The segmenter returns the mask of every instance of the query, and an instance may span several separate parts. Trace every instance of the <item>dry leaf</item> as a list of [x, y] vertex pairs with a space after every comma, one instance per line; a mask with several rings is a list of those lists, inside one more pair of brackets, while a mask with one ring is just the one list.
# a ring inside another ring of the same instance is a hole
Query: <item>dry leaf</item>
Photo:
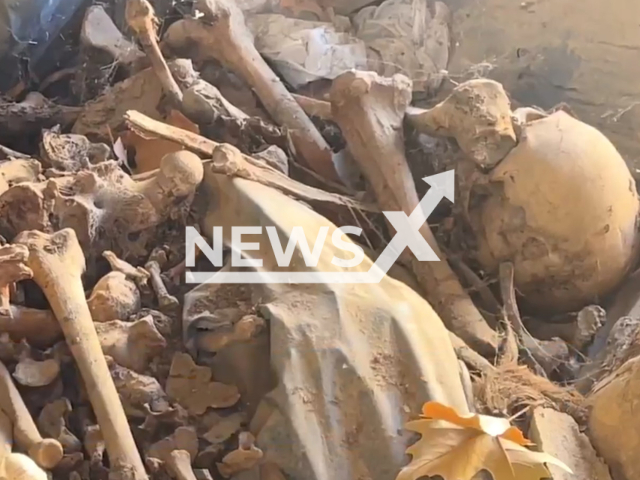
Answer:
[[[136, 163], [135, 173], [138, 174], [154, 170], [159, 168], [162, 157], [169, 153], [173, 153], [183, 149], [181, 145], [165, 139], [153, 138], [148, 139], [141, 136], [134, 132], [129, 131], [121, 137], [123, 142], [126, 147], [134, 147], [136, 153], [135, 157]], [[169, 125], [189, 131], [193, 133], [199, 134], [199, 129], [197, 125], [192, 122], [177, 110], [171, 110], [167, 116], [163, 121]]]
[[421, 477], [439, 475], [445, 480], [469, 480], [482, 470], [488, 471], [495, 480], [538, 480], [552, 476], [544, 464], [549, 463], [571, 472], [565, 464], [548, 454], [529, 450], [525, 446], [533, 444], [515, 427], [510, 425], [508, 420], [496, 417], [476, 414], [461, 416], [453, 409], [437, 402], [428, 402], [423, 406], [422, 419], [407, 423], [406, 428], [422, 435], [420, 440], [407, 449], [407, 453], [412, 455], [412, 462], [402, 469], [395, 480], [415, 480]]
[[176, 353], [173, 358], [168, 379], [166, 383], [166, 391], [169, 396], [192, 414], [197, 415], [203, 414], [208, 407], [217, 408], [226, 408], [235, 405], [240, 397], [238, 390], [235, 386], [211, 381], [212, 373], [210, 368], [196, 365], [191, 356], [185, 353]]

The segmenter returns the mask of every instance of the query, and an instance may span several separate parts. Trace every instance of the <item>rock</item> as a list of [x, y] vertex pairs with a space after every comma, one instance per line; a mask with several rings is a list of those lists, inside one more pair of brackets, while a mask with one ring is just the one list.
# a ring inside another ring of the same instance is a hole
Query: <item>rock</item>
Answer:
[[578, 424], [571, 416], [549, 408], [538, 407], [534, 410], [529, 433], [530, 439], [536, 443], [538, 449], [559, 459], [573, 470], [573, 475], [553, 465], [548, 465], [553, 480], [611, 480], [607, 466], [597, 455], [587, 436], [580, 432]]
[[[593, 390], [588, 402], [591, 409], [589, 421], [589, 434], [594, 446], [610, 467], [613, 477], [619, 480], [633, 480], [640, 477], [640, 462], [638, 462], [638, 452], [640, 452], [640, 402], [636, 399], [640, 398], [640, 356], [628, 361], [612, 374], [601, 381]], [[578, 476], [573, 478], [582, 478]]]

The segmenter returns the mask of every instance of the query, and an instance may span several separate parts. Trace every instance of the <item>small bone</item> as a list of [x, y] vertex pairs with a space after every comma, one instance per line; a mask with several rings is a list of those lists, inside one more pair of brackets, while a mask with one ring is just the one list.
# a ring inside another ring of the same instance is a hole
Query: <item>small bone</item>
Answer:
[[105, 448], [104, 439], [101, 431], [99, 425], [87, 425], [84, 430], [84, 447], [89, 457], [90, 462], [93, 464], [101, 464], [103, 460]]
[[51, 235], [36, 231], [24, 231], [16, 237], [16, 242], [28, 246], [30, 255], [27, 264], [34, 273], [33, 278], [43, 291], [61, 325], [64, 334], [70, 349], [76, 361], [98, 422], [104, 434], [112, 470], [116, 473], [128, 472], [131, 478], [137, 480], [148, 480], [147, 475], [137, 449], [99, 342], [85, 297], [81, 277], [85, 268], [84, 257], [74, 231], [70, 229], [63, 229]]
[[171, 99], [178, 108], [182, 103], [183, 95], [181, 90], [173, 77], [169, 68], [161, 53], [157, 38], [157, 27], [158, 21], [152, 6], [147, 0], [127, 0], [125, 16], [129, 26], [136, 34], [145, 52], [151, 63], [152, 67], [159, 79], [165, 92]]
[[[408, 217], [420, 203], [411, 172], [405, 156], [402, 124], [405, 111], [411, 99], [412, 85], [409, 79], [401, 75], [395, 75], [391, 78], [383, 78], [372, 72], [354, 72], [343, 73], [334, 80], [330, 93], [333, 115], [348, 143], [348, 148], [371, 184], [382, 211], [403, 211]], [[447, 262], [427, 222], [418, 230], [441, 261], [423, 262], [411, 255], [411, 266], [429, 302], [448, 328], [476, 351], [491, 358], [495, 353], [498, 343], [497, 333], [491, 329], [476, 307]]]
[[0, 478], [8, 480], [49, 480], [46, 472], [39, 467], [32, 459], [25, 455], [18, 453], [12, 453], [13, 436], [11, 420], [0, 410]]
[[340, 181], [334, 166], [330, 148], [309, 118], [255, 48], [253, 36], [246, 27], [243, 13], [233, 0], [199, 0], [194, 3], [197, 10], [205, 15], [201, 19], [190, 18], [180, 20], [169, 27], [163, 40], [172, 50], [183, 50], [187, 47], [201, 59], [215, 59], [246, 80], [256, 92], [266, 109], [278, 124], [289, 129], [294, 147], [310, 168], [328, 180]]
[[25, 264], [29, 252], [22, 245], [5, 245], [0, 248], [0, 315], [12, 317], [12, 310], [9, 302], [11, 285], [21, 280], [32, 278], [32, 272]]
[[56, 466], [63, 457], [63, 448], [59, 441], [54, 439], [43, 439], [38, 430], [20, 394], [14, 384], [10, 374], [4, 364], [0, 362], [0, 410], [6, 414], [13, 424], [13, 436], [18, 446], [24, 451], [41, 467], [45, 469], [50, 469]]
[[95, 285], [87, 302], [94, 322], [108, 322], [114, 320], [125, 319], [139, 311], [141, 307], [141, 300], [140, 293], [135, 283], [127, 278], [125, 274], [117, 271], [112, 271], [100, 279]]
[[147, 453], [147, 458], [154, 458], [160, 460], [165, 463], [168, 471], [173, 477], [179, 480], [197, 480], [192, 470], [191, 463], [198, 453], [198, 441], [196, 433], [194, 429], [190, 427], [179, 427], [174, 434], [156, 443], [150, 447]]
[[145, 267], [151, 276], [151, 283], [157, 297], [159, 306], [161, 310], [171, 310], [177, 308], [179, 304], [178, 300], [173, 296], [169, 294], [161, 276], [161, 270], [157, 261], [153, 260], [146, 263]]
[[63, 397], [48, 404], [42, 409], [38, 417], [38, 426], [42, 432], [49, 436], [58, 440], [62, 445], [66, 454], [82, 451], [82, 444], [78, 438], [67, 428], [68, 415], [72, 410], [71, 405], [68, 399]]
[[113, 22], [102, 6], [96, 5], [88, 8], [85, 15], [81, 32], [80, 41], [83, 45], [98, 49], [107, 52], [118, 62], [133, 69], [134, 65], [139, 64], [145, 55], [140, 51], [136, 45], [124, 37]]
[[115, 253], [108, 250], [102, 252], [102, 256], [108, 261], [112, 269], [122, 273], [136, 282], [139, 288], [142, 286], [146, 286], [150, 276], [148, 272], [141, 267], [134, 267], [127, 262], [118, 258]]
[[229, 478], [235, 474], [253, 468], [263, 456], [263, 451], [254, 445], [255, 440], [252, 434], [248, 432], [241, 432], [238, 441], [239, 444], [237, 449], [227, 454], [217, 466], [220, 473], [224, 478]]
[[153, 357], [160, 354], [168, 344], [163, 336], [156, 330], [152, 317], [148, 316], [135, 322], [125, 322], [117, 320], [95, 324], [96, 331], [104, 354], [110, 356], [119, 364], [140, 373], [144, 372]]

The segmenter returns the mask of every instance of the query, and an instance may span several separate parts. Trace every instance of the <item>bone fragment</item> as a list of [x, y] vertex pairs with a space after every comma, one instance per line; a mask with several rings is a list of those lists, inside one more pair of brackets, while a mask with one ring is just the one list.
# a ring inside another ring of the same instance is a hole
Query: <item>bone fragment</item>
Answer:
[[107, 52], [118, 62], [131, 68], [135, 65], [141, 63], [144, 55], [135, 44], [128, 40], [118, 29], [102, 6], [95, 5], [88, 8], [85, 15], [80, 36], [80, 40], [83, 45], [98, 49]]
[[198, 453], [198, 441], [196, 433], [194, 429], [190, 427], [179, 427], [172, 435], [156, 443], [150, 447], [147, 453], [147, 458], [154, 458], [164, 462], [171, 476], [180, 480], [197, 480], [191, 466], [192, 461]]
[[16, 242], [27, 246], [29, 250], [27, 265], [34, 273], [33, 278], [43, 291], [61, 325], [64, 334], [70, 349], [76, 361], [98, 422], [104, 435], [111, 466], [115, 474], [126, 474], [133, 480], [147, 480], [147, 475], [140, 457], [102, 351], [85, 297], [81, 277], [85, 268], [84, 256], [74, 231], [70, 229], [63, 229], [51, 235], [37, 231], [24, 231], [16, 237]]

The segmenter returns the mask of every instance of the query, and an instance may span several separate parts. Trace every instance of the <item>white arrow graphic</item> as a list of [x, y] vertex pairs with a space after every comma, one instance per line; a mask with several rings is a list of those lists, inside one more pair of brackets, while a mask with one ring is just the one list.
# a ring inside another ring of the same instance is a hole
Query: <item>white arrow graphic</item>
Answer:
[[248, 272], [186, 272], [186, 283], [379, 283], [395, 262], [405, 248], [409, 248], [419, 261], [440, 261], [436, 254], [418, 231], [444, 197], [454, 203], [455, 183], [454, 169], [442, 173], [422, 178], [431, 187], [410, 215], [398, 211], [382, 212], [397, 232], [368, 272], [281, 272], [258, 271]]

